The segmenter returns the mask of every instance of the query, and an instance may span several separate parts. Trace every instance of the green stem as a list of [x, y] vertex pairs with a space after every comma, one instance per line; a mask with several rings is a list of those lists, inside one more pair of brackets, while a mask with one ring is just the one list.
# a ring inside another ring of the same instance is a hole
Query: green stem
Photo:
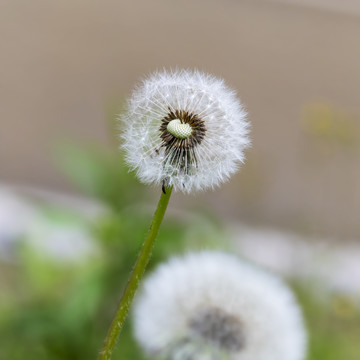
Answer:
[[146, 238], [143, 244], [134, 267], [131, 274], [118, 307], [114, 318], [111, 324], [99, 355], [98, 360], [110, 360], [113, 350], [126, 318], [131, 304], [140, 281], [151, 256], [152, 250], [169, 201], [170, 196], [172, 191], [172, 187], [166, 187], [162, 193], [150, 227]]

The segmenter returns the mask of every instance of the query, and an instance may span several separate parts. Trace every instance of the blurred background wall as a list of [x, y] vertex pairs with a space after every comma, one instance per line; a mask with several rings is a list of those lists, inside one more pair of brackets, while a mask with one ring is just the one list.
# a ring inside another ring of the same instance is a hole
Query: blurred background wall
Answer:
[[108, 113], [119, 108], [139, 78], [156, 69], [167, 67], [195, 67], [225, 78], [228, 84], [236, 89], [248, 109], [252, 123], [253, 146], [247, 153], [247, 162], [230, 183], [214, 192], [193, 196], [178, 196], [176, 200], [186, 206], [210, 206], [226, 218], [283, 227], [298, 231], [321, 234], [341, 239], [360, 236], [360, 70], [360, 3], [356, 1], [288, 0], [279, 1], [201, 0], [167, 1], [114, 0], [94, 1], [2, 0], [0, 4], [0, 123], [0, 181], [8, 184], [29, 185], [47, 189], [76, 192], [56, 168], [53, 156], [54, 146], [61, 141], [96, 142], [115, 149], [117, 145], [109, 128]]

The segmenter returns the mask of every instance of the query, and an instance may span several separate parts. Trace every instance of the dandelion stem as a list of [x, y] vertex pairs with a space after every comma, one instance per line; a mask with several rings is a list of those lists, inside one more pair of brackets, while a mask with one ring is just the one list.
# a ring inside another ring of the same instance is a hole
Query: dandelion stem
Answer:
[[118, 307], [116, 313], [110, 326], [99, 355], [98, 360], [110, 360], [111, 356], [128, 313], [131, 304], [143, 274], [149, 261], [155, 241], [167, 207], [172, 190], [172, 187], [166, 187], [162, 193], [155, 212], [152, 223], [150, 227], [139, 254], [136, 262], [129, 279]]

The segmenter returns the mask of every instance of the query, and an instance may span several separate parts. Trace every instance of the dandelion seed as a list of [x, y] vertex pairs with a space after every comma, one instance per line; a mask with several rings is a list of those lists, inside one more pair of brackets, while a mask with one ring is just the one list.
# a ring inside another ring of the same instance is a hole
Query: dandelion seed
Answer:
[[229, 178], [244, 160], [244, 151], [250, 144], [248, 136], [249, 128], [245, 110], [237, 98], [235, 92], [227, 87], [222, 80], [198, 71], [181, 70], [170, 72], [158, 72], [146, 79], [133, 93], [128, 102], [127, 110], [121, 117], [124, 127], [123, 137], [127, 161], [132, 168], [136, 170], [139, 178], [143, 183], [171, 186], [175, 189], [188, 193], [215, 187]]
[[181, 258], [175, 258], [162, 265], [145, 281], [143, 290], [135, 305], [135, 336], [148, 354], [170, 360], [300, 360], [304, 358], [306, 338], [301, 312], [291, 291], [277, 278], [241, 261], [233, 256], [217, 252], [205, 252], [197, 254], [190, 254]]

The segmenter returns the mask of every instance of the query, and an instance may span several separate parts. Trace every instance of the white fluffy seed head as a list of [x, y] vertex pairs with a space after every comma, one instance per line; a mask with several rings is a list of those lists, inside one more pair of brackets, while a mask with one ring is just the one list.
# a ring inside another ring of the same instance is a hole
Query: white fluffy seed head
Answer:
[[216, 360], [220, 359], [237, 360], [303, 360], [306, 348], [306, 337], [301, 312], [292, 293], [286, 285], [276, 277], [240, 260], [234, 256], [217, 252], [203, 252], [173, 259], [159, 267], [145, 282], [141, 293], [136, 302], [134, 314], [136, 338], [148, 354], [172, 360]]
[[127, 110], [121, 117], [123, 125], [123, 146], [128, 164], [134, 169], [142, 182], [150, 184], [162, 184], [187, 193], [216, 187], [230, 177], [244, 160], [244, 150], [251, 144], [248, 137], [249, 125], [246, 119], [246, 112], [236, 96], [235, 92], [226, 86], [222, 80], [198, 71], [179, 70], [170, 72], [158, 72], [145, 79], [134, 91], [128, 102]]

